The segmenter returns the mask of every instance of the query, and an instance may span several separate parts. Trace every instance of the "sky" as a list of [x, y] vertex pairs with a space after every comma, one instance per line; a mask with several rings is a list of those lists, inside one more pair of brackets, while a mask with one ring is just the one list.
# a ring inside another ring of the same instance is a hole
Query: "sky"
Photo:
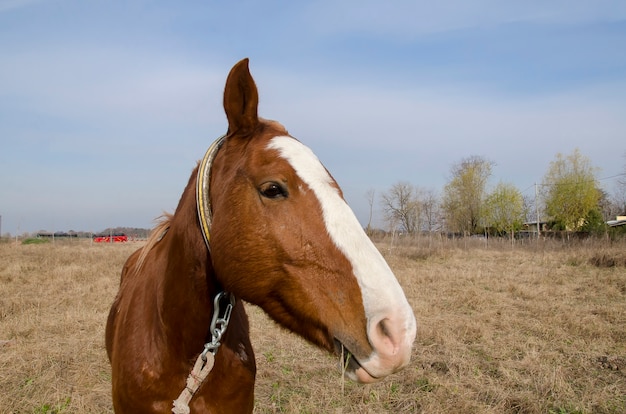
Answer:
[[[98, 231], [117, 226], [150, 228], [163, 212], [173, 212], [193, 168], [214, 139], [226, 132], [227, 125], [221, 102], [227, 72], [239, 59], [250, 57], [250, 69], [260, 91], [259, 116], [280, 121], [292, 135], [313, 149], [339, 184], [361, 223], [367, 224], [369, 208], [366, 192], [374, 190], [376, 197], [402, 181], [440, 193], [449, 179], [452, 165], [475, 154], [495, 163], [490, 184], [511, 183], [527, 196], [534, 195], [534, 182], [541, 182], [556, 154], [571, 154], [577, 147], [598, 169], [599, 184], [610, 193], [626, 165], [626, 2], [621, 0], [429, 1], [300, 1], [0, 0], [0, 208], [1, 234], [46, 231]], [[374, 203], [374, 224], [384, 219], [379, 202]]]

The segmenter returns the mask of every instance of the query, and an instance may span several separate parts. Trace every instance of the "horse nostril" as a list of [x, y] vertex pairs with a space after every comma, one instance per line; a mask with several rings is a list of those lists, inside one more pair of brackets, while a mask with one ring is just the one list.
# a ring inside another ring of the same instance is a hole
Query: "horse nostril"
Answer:
[[393, 333], [393, 326], [388, 318], [382, 318], [376, 325], [377, 341], [375, 341], [379, 343], [376, 344], [380, 351], [384, 351], [385, 354], [389, 355], [393, 355], [397, 353], [398, 349], [398, 333]]
[[377, 324], [377, 328], [379, 332], [379, 334], [386, 337], [390, 337], [391, 335], [388, 330], [386, 324], [387, 318], [383, 319]]

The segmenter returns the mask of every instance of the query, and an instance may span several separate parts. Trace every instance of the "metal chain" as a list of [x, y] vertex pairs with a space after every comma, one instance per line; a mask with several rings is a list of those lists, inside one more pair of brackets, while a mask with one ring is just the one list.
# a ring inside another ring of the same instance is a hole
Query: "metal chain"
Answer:
[[[232, 310], [235, 304], [235, 297], [232, 293], [226, 292], [219, 292], [214, 299], [214, 307], [212, 319], [210, 327], [211, 337], [211, 342], [205, 343], [203, 352], [201, 354], [202, 359], [206, 364], [207, 358], [207, 353], [210, 352], [215, 355], [221, 343], [221, 339], [227, 328], [230, 321]], [[228, 300], [228, 302], [223, 310], [221, 305], [223, 299]]]
[[[212, 338], [210, 343], [205, 343], [203, 352], [198, 357], [192, 370], [187, 379], [186, 386], [177, 399], [173, 401], [172, 413], [176, 414], [190, 414], [189, 402], [212, 370], [214, 362], [214, 357], [220, 345], [220, 341], [228, 326], [233, 308], [235, 304], [235, 296], [227, 292], [222, 292], [217, 294], [214, 300], [214, 308], [210, 330]], [[222, 309], [221, 303], [223, 299], [229, 300], [224, 309]], [[208, 354], [211, 353], [210, 361]]]

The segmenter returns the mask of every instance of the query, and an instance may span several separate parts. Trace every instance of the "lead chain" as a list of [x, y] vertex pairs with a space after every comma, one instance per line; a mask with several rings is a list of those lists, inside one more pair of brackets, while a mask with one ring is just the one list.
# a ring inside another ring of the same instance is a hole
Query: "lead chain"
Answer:
[[[228, 292], [219, 292], [214, 299], [214, 309], [210, 328], [211, 336], [211, 342], [209, 342], [204, 345], [204, 349], [201, 355], [203, 361], [206, 363], [207, 359], [207, 353], [210, 352], [215, 355], [221, 343], [221, 339], [227, 328], [230, 321], [232, 310], [235, 304], [235, 299], [234, 295]], [[228, 299], [228, 302], [223, 311], [223, 315], [221, 317], [220, 315], [222, 311], [221, 307], [222, 299]]]

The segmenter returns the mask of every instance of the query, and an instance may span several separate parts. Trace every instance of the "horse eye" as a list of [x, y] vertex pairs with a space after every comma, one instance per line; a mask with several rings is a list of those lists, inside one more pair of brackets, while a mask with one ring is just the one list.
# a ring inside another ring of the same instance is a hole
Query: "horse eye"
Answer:
[[262, 185], [260, 189], [260, 193], [265, 197], [271, 199], [282, 197], [286, 197], [287, 195], [286, 191], [282, 188], [279, 184], [271, 182], [272, 183], [266, 183]]

